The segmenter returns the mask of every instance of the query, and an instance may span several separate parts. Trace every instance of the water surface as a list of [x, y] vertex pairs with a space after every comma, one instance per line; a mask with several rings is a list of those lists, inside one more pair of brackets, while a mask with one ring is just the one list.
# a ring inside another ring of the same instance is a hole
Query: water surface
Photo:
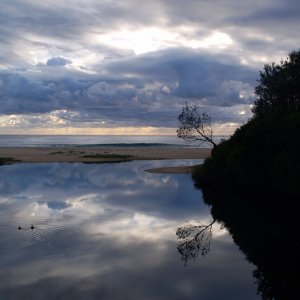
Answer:
[[[0, 166], [0, 291], [1, 299], [209, 299], [258, 299], [252, 276], [253, 266], [247, 262], [239, 251], [226, 231], [217, 224], [214, 225], [210, 251], [203, 257], [188, 261], [186, 267], [178, 251], [177, 228], [189, 222], [209, 222], [212, 218], [208, 207], [203, 203], [201, 192], [195, 189], [189, 175], [150, 174], [144, 172], [145, 169], [182, 164], [194, 163], [194, 161], [135, 161], [126, 163], [104, 164], [59, 163], [43, 164], [20, 164]], [[19, 224], [23, 229], [18, 230]], [[35, 228], [31, 229], [31, 223]]]
[[[80, 146], [91, 147], [95, 146], [100, 147], [166, 147], [185, 147], [189, 146], [182, 140], [175, 135], [161, 136], [149, 136], [141, 135], [143, 136], [135, 135], [132, 136], [124, 135], [61, 135], [0, 135], [0, 147], [49, 147]], [[194, 147], [206, 147], [210, 148], [212, 144], [203, 142], [188, 145]], [[227, 139], [229, 136], [215, 136], [215, 142], [218, 143], [223, 139]]]

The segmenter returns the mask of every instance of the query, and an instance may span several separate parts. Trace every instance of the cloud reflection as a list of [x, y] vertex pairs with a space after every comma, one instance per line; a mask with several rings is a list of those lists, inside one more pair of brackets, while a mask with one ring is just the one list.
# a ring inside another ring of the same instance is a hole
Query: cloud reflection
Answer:
[[[34, 299], [193, 299], [204, 297], [206, 299], [220, 299], [219, 289], [227, 299], [239, 299], [243, 290], [243, 299], [255, 299], [255, 286], [251, 284], [251, 267], [245, 261], [227, 235], [218, 236], [210, 253], [210, 255], [185, 269], [176, 250], [176, 227], [190, 219], [210, 219], [208, 207], [204, 206], [201, 200], [201, 193], [194, 189], [192, 181], [188, 175], [161, 175], [142, 172], [145, 169], [175, 164], [179, 162], [155, 161], [147, 162], [137, 161], [129, 163], [109, 164], [21, 164], [0, 167], [2, 186], [0, 196], [1, 216], [0, 265], [0, 291], [5, 299], [19, 299], [20, 297]], [[29, 224], [33, 224], [37, 227], [32, 231]], [[225, 281], [221, 274], [228, 274]], [[19, 223], [24, 229], [17, 230]]]

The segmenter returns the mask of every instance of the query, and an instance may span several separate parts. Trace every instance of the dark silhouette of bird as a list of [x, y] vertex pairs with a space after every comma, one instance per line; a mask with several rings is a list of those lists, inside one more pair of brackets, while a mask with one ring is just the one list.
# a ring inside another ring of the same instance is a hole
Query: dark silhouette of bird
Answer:
[[19, 224], [18, 230], [21, 230], [22, 228]]
[[30, 228], [33, 230], [35, 228], [32, 224]]

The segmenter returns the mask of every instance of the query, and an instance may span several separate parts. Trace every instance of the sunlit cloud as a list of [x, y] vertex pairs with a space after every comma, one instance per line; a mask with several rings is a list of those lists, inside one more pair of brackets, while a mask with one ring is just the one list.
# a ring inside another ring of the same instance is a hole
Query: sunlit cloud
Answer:
[[197, 34], [191, 26], [190, 28], [186, 27], [173, 28], [172, 30], [168, 30], [159, 28], [145, 28], [138, 30], [127, 30], [123, 29], [114, 32], [95, 34], [90, 37], [92, 41], [97, 41], [102, 44], [112, 47], [131, 50], [137, 55], [165, 49], [172, 47], [188, 47], [196, 49], [201, 48], [223, 49], [231, 45], [234, 42], [228, 34], [221, 32], [214, 32], [201, 38], [197, 37]]
[[[299, 47], [298, 27], [299, 21], [294, 12], [299, 10], [299, 4], [291, 0], [278, 2], [276, 6], [269, 0], [254, 5], [249, 3], [238, 4], [233, 2], [226, 4], [218, 0], [199, 5], [197, 1], [180, 2], [156, 1], [141, 3], [134, 0], [124, 2], [106, 1], [88, 1], [84, 6], [78, 1], [62, 3], [47, 1], [41, 3], [17, 0], [1, 2], [0, 19], [1, 28], [0, 37], [1, 48], [0, 61], [0, 103], [1, 133], [15, 132], [22, 134], [25, 128], [41, 133], [78, 132], [80, 126], [84, 135], [87, 127], [95, 132], [97, 126], [106, 134], [107, 128], [136, 128], [136, 132], [154, 130], [176, 128], [176, 119], [183, 104], [188, 100], [201, 106], [204, 110], [219, 116], [214, 119], [215, 123], [242, 124], [250, 117], [249, 110], [240, 109], [240, 104], [250, 105], [255, 100], [254, 89], [259, 73], [265, 63], [279, 61], [287, 56], [288, 52]], [[56, 111], [67, 111], [66, 116], [57, 115]], [[77, 112], [77, 117], [66, 117]], [[220, 111], [223, 107], [226, 114], [221, 115]]]
[[137, 31], [131, 30], [127, 30], [121, 29], [120, 31], [105, 33], [107, 34], [97, 34], [96, 36], [92, 36], [91, 40], [97, 40], [101, 43], [114, 47], [123, 49], [132, 50], [136, 54], [141, 54], [158, 50], [164, 49], [176, 42], [177, 34], [172, 32], [167, 31], [159, 28], [145, 28]]
[[225, 33], [221, 32], [215, 32], [209, 36], [201, 40], [201, 39], [198, 41], [191, 41], [190, 45], [188, 42], [188, 45], [193, 46], [193, 48], [203, 47], [204, 48], [209, 48], [216, 49], [214, 48], [222, 49], [226, 48], [233, 44], [233, 41], [229, 35]]

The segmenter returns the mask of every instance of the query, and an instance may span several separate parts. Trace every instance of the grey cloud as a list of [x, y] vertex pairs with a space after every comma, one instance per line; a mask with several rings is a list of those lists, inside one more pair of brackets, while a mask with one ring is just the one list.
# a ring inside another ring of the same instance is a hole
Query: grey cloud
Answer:
[[[279, 26], [288, 25], [285, 23], [293, 23], [298, 20], [299, 13], [300, 7], [299, 1], [291, 0], [285, 1], [281, 0], [276, 2], [269, 2], [267, 6], [265, 3], [261, 5], [260, 9], [256, 9], [255, 7], [243, 16], [243, 18], [239, 17], [235, 19], [240, 25], [244, 24], [244, 26], [251, 25], [255, 27], [258, 26], [264, 25], [267, 27], [262, 27], [262, 30], [270, 29], [270, 26], [275, 25]], [[274, 5], [269, 5], [272, 3]]]
[[67, 65], [72, 64], [72, 61], [62, 57], [54, 57], [49, 59], [48, 59], [46, 63], [47, 66], [63, 66]]
[[[252, 91], [258, 76], [258, 69], [263, 67], [263, 62], [257, 62], [252, 66], [240, 64], [242, 59], [253, 61], [252, 57], [285, 57], [289, 51], [298, 47], [300, 24], [297, 18], [300, 9], [299, 1], [291, 0], [239, 2], [235, 0], [206, 2], [195, 0], [186, 1], [160, 1], [156, 0], [142, 4], [136, 0], [125, 1], [88, 1], [85, 6], [79, 1], [74, 1], [72, 6], [68, 3], [48, 1], [43, 2], [13, 0], [0, 2], [0, 41], [1, 45], [0, 64], [0, 114], [22, 114], [49, 113], [59, 110], [68, 110], [76, 113], [62, 116], [78, 123], [83, 122], [104, 120], [109, 124], [127, 125], [176, 126], [176, 117], [182, 104], [188, 100], [203, 106], [206, 111], [219, 108], [227, 111], [234, 121], [240, 120], [235, 111], [242, 105], [248, 105], [254, 101]], [[178, 38], [200, 40], [217, 31], [226, 33], [232, 38], [233, 44], [226, 49], [194, 50], [173, 45], [171, 49], [161, 50], [143, 55], [135, 56], [132, 49], [118, 49], [101, 41], [101, 35], [111, 31], [138, 30], [147, 27], [157, 27], [170, 32], [178, 33]], [[94, 58], [85, 66], [74, 66], [76, 59], [80, 56], [90, 55]], [[33, 66], [34, 61], [31, 52], [36, 50], [48, 54], [41, 58], [42, 64]], [[93, 34], [99, 34], [99, 40], [93, 40]]]
[[[105, 75], [95, 75], [91, 76], [81, 72], [66, 70], [61, 64], [70, 62], [62, 58], [55, 58], [49, 61], [57, 67], [56, 81], [52, 71], [42, 67], [39, 68], [39, 76], [14, 73], [4, 73], [0, 74], [3, 84], [1, 90], [1, 113], [42, 113], [65, 109], [80, 112], [79, 116], [91, 116], [92, 111], [92, 119], [106, 120], [110, 123], [157, 126], [176, 126], [176, 116], [182, 104], [189, 99], [205, 106], [216, 106], [229, 107], [239, 104], [253, 103], [252, 91], [256, 72], [252, 69], [240, 65], [230, 56], [221, 56], [217, 59], [207, 53], [178, 49], [170, 51], [164, 51], [142, 56], [116, 60], [104, 64]], [[243, 93], [245, 97], [239, 97]]]
[[[278, 57], [285, 57], [287, 53], [299, 47], [299, 36], [300, 24], [299, 20], [300, 6], [299, 1], [293, 0], [279, 0], [275, 2], [270, 0], [264, 1], [253, 1], [249, 2], [232, 0], [230, 1], [215, 0], [212, 2], [202, 2], [195, 0], [188, 3], [180, 1], [172, 1], [172, 5], [167, 1], [162, 1], [164, 8], [168, 16], [169, 26], [175, 26], [179, 24], [188, 24], [197, 29], [192, 37], [195, 39], [200, 38], [214, 31], [220, 31], [229, 35], [233, 40], [235, 44], [234, 50], [237, 57], [253, 56]], [[255, 38], [258, 34], [261, 38]]]
[[[11, 36], [22, 36], [22, 32], [36, 34], [42, 36], [48, 36], [54, 38], [61, 38], [72, 41], [79, 36], [83, 36], [87, 33], [100, 33], [108, 29], [120, 29], [122, 25], [131, 24], [132, 27], [142, 25], [154, 23], [156, 20], [155, 16], [148, 13], [150, 9], [153, 9], [153, 4], [149, 3], [142, 6], [136, 1], [121, 2], [117, 1], [107, 1], [103, 2], [95, 1], [91, 1], [83, 6], [81, 1], [73, 1], [72, 5], [50, 1], [38, 2], [13, 0], [8, 2], [1, 2], [0, 24], [2, 23]], [[14, 29], [18, 29], [18, 31], [14, 33]]]
[[[223, 105], [223, 90], [225, 82], [234, 81], [239, 82], [240, 87], [244, 85], [249, 88], [253, 87], [258, 74], [257, 70], [250, 67], [243, 66], [230, 55], [220, 55], [217, 57], [206, 52], [192, 51], [184, 49], [176, 49], [142, 56], [135, 58], [126, 59], [120, 62], [115, 62], [108, 66], [108, 70], [115, 72], [122, 72], [124, 75], [131, 74], [142, 77], [144, 81], [148, 80], [151, 81], [157, 80], [165, 83], [170, 86], [173, 96], [199, 99], [208, 98], [206, 103], [209, 104], [212, 100], [216, 104]], [[231, 99], [225, 104], [229, 106], [242, 101], [236, 97]]]
[[[41, 37], [50, 37], [58, 41], [58, 45], [60, 40], [85, 47], [90, 45], [86, 44], [86, 34], [91, 33], [102, 33], [108, 30], [120, 30], [125, 27], [137, 29], [147, 26], [156, 26], [169, 29], [181, 25], [192, 26], [195, 30], [195, 39], [216, 30], [222, 30], [229, 33], [234, 32], [237, 26], [239, 32], [248, 31], [252, 29], [266, 35], [276, 36], [283, 31], [286, 39], [291, 32], [285, 28], [287, 23], [296, 30], [299, 26], [297, 19], [299, 12], [299, 4], [295, 0], [272, 2], [274, 1], [256, 1], [240, 3], [234, 0], [228, 1], [224, 5], [224, 1], [216, 0], [212, 2], [194, 1], [183, 2], [179, 1], [153, 1], [141, 4], [137, 1], [128, 1], [124, 2], [114, 1], [107, 1], [103, 2], [91, 1], [83, 7], [76, 0], [71, 7], [67, 4], [44, 1], [39, 3], [19, 1], [1, 2], [2, 10], [0, 21], [3, 25], [0, 40], [11, 43], [17, 38], [23, 41], [27, 39], [29, 43], [36, 43], [36, 38], [28, 37], [28, 33]], [[274, 32], [274, 28], [280, 29]]]
[[241, 104], [240, 105], [236, 105], [232, 107], [216, 107], [212, 106], [206, 107], [204, 109], [211, 117], [213, 122], [216, 123], [220, 124], [225, 123], [237, 123], [241, 124], [246, 122], [252, 117], [251, 108], [249, 105], [245, 105]]

